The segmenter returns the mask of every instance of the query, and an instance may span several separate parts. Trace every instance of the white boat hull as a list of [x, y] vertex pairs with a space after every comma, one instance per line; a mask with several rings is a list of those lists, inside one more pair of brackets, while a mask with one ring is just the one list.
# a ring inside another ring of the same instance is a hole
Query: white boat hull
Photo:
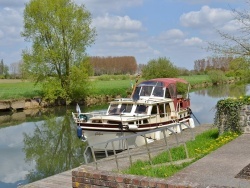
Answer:
[[[88, 130], [83, 130], [83, 134], [87, 141], [90, 146], [93, 146], [94, 151], [106, 151], [104, 150], [111, 151], [115, 150], [118, 151], [125, 150], [129, 148], [130, 149], [145, 145], [147, 143], [145, 142], [150, 143], [164, 138], [164, 133], [161, 131], [157, 131], [157, 127], [154, 132], [145, 135], [144, 131], [137, 133], [139, 132], [124, 132], [122, 131], [116, 132], [97, 130], [98, 131]], [[174, 124], [174, 123], [167, 126], [171, 131], [170, 131], [166, 129], [165, 132], [166, 138], [170, 134], [174, 132], [174, 133], [178, 133], [187, 128], [187, 126], [185, 125], [192, 126], [190, 122], [194, 121], [191, 117], [188, 121], [184, 121], [185, 123], [178, 125], [180, 124]], [[134, 135], [136, 134], [140, 134], [136, 137], [132, 137], [126, 140], [122, 139], [117, 139], [127, 136]], [[116, 139], [118, 140], [112, 142], [109, 140], [113, 140]]]

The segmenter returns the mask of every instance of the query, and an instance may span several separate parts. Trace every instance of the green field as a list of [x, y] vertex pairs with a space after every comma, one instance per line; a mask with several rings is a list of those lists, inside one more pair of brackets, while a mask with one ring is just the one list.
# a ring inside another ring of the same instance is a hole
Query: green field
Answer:
[[[13, 99], [32, 98], [36, 96], [42, 96], [41, 87], [38, 85], [35, 86], [33, 82], [28, 81], [24, 81], [17, 79], [0, 79], [0, 100]], [[117, 80], [101, 81], [96, 79], [92, 79], [93, 84], [93, 88], [90, 92], [89, 94], [90, 96], [97, 95], [110, 95], [114, 96], [117, 95], [121, 95], [122, 97], [126, 97], [128, 93], [126, 92], [131, 92], [132, 90], [131, 84], [135, 85], [135, 80]], [[186, 76], [180, 77], [186, 80], [192, 85], [205, 82], [210, 82], [209, 76], [205, 75], [195, 75], [193, 76]]]
[[16, 79], [1, 79], [0, 82], [0, 100], [13, 99], [32, 98], [41, 94], [41, 90], [39, 86], [35, 86], [34, 83], [26, 81], [24, 81]]

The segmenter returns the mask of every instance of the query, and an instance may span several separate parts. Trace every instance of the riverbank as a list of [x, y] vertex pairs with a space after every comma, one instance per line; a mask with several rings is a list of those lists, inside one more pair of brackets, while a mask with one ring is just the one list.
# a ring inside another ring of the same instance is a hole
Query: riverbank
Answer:
[[[44, 101], [42, 97], [38, 95], [41, 92], [39, 86], [33, 87], [31, 82], [20, 82], [20, 80], [0, 80], [0, 87], [5, 89], [0, 92], [0, 111], [14, 111], [24, 109], [44, 108], [46, 107], [55, 106], [66, 105], [65, 101], [60, 100], [56, 100], [53, 104]], [[86, 106], [90, 106], [109, 102], [116, 98], [126, 97], [130, 97], [132, 90], [131, 85], [131, 80], [113, 80], [111, 81], [93, 81], [95, 88], [83, 101], [78, 101], [78, 103]], [[186, 80], [190, 83], [191, 89], [196, 89], [210, 87], [213, 85], [208, 76], [204, 75], [197, 75], [193, 76], [181, 77]], [[234, 83], [238, 81], [238, 79], [231, 79], [219, 84], [230, 84]]]

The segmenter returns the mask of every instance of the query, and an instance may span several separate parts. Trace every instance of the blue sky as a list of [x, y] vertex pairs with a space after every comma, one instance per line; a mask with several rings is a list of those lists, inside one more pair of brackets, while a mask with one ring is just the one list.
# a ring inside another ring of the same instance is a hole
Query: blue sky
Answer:
[[[220, 42], [221, 39], [216, 30], [220, 30], [230, 34], [237, 34], [239, 26], [233, 19], [232, 9], [242, 10], [249, 8], [246, 2], [250, 0], [190, 0], [186, 1], [182, 0], [74, 0], [75, 3], [85, 5], [87, 9], [92, 15], [92, 25], [96, 28], [97, 34], [95, 42], [87, 51], [90, 56], [134, 56], [139, 64], [145, 64], [150, 60], [162, 57], [169, 58], [172, 63], [177, 66], [189, 69], [193, 69], [195, 60], [205, 58], [214, 54], [203, 49], [207, 44], [208, 41], [213, 41]], [[23, 21], [22, 17], [25, 4], [29, 0], [0, 0], [0, 59], [3, 59], [5, 64], [15, 63], [22, 60], [21, 54], [22, 50], [30, 46], [20, 35], [23, 25]]]

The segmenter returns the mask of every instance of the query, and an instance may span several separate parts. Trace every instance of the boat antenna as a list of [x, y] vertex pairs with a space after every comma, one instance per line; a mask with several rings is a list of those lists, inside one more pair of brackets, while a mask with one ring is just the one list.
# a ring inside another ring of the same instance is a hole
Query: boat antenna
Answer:
[[134, 100], [135, 102], [139, 100], [139, 95], [135, 95], [135, 93], [134, 93], [138, 82], [140, 77], [142, 76], [139, 74], [136, 76], [136, 80], [133, 88], [132, 95], [133, 102]]
[[132, 94], [133, 94], [135, 90], [140, 77], [142, 76], [139, 74], [137, 74], [134, 86], [133, 85], [133, 89]]
[[191, 86], [189, 82], [188, 84], [188, 90], [186, 98], [189, 99], [189, 94], [190, 88]]

